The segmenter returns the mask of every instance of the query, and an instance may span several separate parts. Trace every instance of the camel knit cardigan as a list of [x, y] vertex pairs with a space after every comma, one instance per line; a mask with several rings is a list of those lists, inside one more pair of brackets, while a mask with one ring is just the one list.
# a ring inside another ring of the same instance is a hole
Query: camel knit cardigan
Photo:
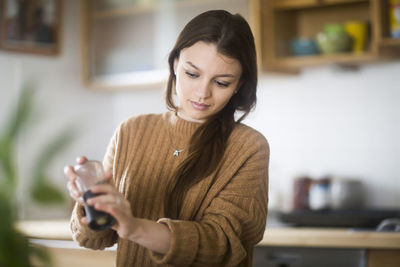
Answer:
[[[76, 203], [71, 219], [71, 228], [74, 239], [82, 246], [93, 249], [103, 249], [118, 242], [117, 257], [117, 266], [252, 266], [253, 247], [262, 239], [266, 224], [267, 215], [269, 146], [264, 136], [255, 130], [243, 124], [236, 125], [228, 141], [227, 149], [217, 169], [209, 176], [188, 190], [178, 220], [163, 218], [163, 204], [166, 186], [172, 173], [187, 154], [185, 150], [177, 157], [173, 156], [174, 149], [183, 149], [187, 148], [190, 137], [199, 124], [181, 119], [172, 112], [161, 114], [151, 114], [133, 117], [123, 122], [116, 131], [108, 147], [103, 163], [106, 169], [112, 170], [114, 184], [130, 202], [133, 216], [153, 220], [166, 225], [171, 231], [170, 250], [165, 254], [157, 254], [128, 240], [119, 238], [114, 230], [94, 231], [79, 222], [83, 214], [83, 208]], [[212, 183], [214, 175], [217, 179]]]

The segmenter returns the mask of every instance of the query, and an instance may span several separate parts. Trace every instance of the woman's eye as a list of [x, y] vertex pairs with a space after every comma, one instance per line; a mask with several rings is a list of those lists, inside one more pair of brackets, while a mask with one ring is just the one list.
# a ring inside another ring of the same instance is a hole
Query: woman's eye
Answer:
[[230, 83], [222, 82], [217, 80], [214, 82], [218, 85], [216, 86], [223, 87], [227, 87], [231, 84]]
[[186, 73], [185, 71], [186, 75], [192, 78], [197, 78], [198, 76], [199, 75], [186, 71]]

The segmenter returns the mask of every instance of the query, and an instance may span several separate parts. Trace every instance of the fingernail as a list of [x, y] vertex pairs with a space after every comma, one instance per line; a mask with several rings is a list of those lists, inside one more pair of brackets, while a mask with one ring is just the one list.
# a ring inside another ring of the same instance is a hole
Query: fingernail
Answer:
[[69, 166], [65, 166], [64, 169], [64, 173], [66, 174], [68, 172], [69, 168]]

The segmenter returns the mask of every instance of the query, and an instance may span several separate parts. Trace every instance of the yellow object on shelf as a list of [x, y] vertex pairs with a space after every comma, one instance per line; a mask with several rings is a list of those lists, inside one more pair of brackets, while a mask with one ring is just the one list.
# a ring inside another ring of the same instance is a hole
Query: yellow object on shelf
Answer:
[[362, 21], [349, 21], [344, 24], [347, 33], [352, 37], [352, 51], [356, 53], [360, 53], [364, 51], [367, 38], [367, 31], [368, 33], [367, 27], [367, 23], [366, 23]]

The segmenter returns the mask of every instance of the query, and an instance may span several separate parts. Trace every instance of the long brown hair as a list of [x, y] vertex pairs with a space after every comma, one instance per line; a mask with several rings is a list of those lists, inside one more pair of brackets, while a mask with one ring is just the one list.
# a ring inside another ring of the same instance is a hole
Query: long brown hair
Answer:
[[[197, 128], [191, 139], [187, 158], [182, 161], [173, 175], [172, 183], [167, 194], [164, 212], [166, 217], [178, 218], [185, 194], [188, 189], [212, 173], [217, 167], [225, 151], [227, 141], [235, 125], [243, 120], [254, 106], [256, 102], [257, 72], [256, 52], [253, 35], [249, 26], [245, 19], [238, 14], [233, 15], [225, 10], [211, 10], [194, 17], [182, 30], [168, 58], [170, 75], [168, 81], [166, 93], [166, 102], [169, 109], [174, 111], [178, 109], [173, 100], [176, 78], [174, 71], [174, 61], [179, 58], [181, 50], [191, 46], [200, 41], [215, 44], [219, 53], [238, 60], [243, 68], [237, 92], [233, 95], [228, 103], [221, 111], [209, 118]], [[235, 111], [241, 111], [241, 116], [235, 121]]]

